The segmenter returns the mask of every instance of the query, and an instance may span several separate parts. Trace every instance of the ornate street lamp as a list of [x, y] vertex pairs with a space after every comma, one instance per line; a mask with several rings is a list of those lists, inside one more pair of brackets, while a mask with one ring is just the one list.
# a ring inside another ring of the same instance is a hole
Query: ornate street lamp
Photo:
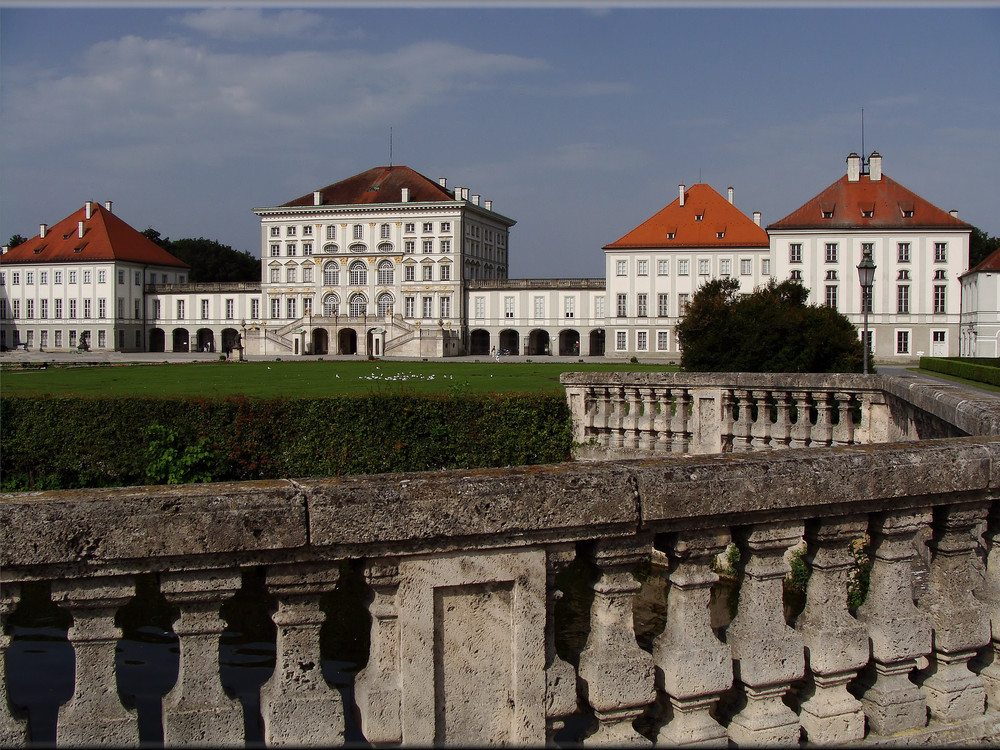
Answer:
[[863, 253], [863, 258], [857, 267], [862, 294], [863, 322], [863, 372], [867, 375], [869, 370], [868, 365], [869, 334], [868, 325], [868, 314], [871, 303], [871, 295], [875, 274], [876, 266], [872, 258], [872, 250], [866, 246]]

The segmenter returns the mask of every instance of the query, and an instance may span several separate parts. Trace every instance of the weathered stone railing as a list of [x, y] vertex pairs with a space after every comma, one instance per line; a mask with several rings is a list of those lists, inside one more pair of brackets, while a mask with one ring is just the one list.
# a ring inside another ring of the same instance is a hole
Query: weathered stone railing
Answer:
[[[350, 739], [374, 744], [727, 744], [941, 744], [997, 741], [1000, 729], [1000, 437], [979, 436], [903, 443], [694, 455], [473, 471], [0, 495], [0, 745], [22, 745], [43, 736], [34, 714], [27, 721], [3, 664], [12, 642], [5, 624], [18, 619], [27, 590], [46, 583], [52, 600], [73, 618], [66, 637], [75, 655], [73, 694], [60, 706], [53, 738], [58, 745], [136, 745], [143, 734], [167, 745], [244, 745], [258, 720], [266, 744], [335, 745]], [[121, 686], [118, 616], [138, 597], [137, 582], [153, 579], [155, 597], [173, 607], [178, 656], [174, 686], [159, 698], [156, 722], [141, 718]], [[227, 621], [227, 604], [247, 591], [251, 579], [263, 581], [253, 595], [269, 603], [275, 667], [250, 704], [238, 702], [222, 686], [219, 645], [227, 629], [250, 626]], [[345, 658], [322, 634], [347, 612], [355, 612], [369, 638], [349, 685], [333, 687], [320, 666]], [[732, 542], [740, 554], [731, 607], [714, 607], [712, 598], [734, 583], [719, 580], [717, 561]], [[800, 610], [783, 584], [798, 549], [810, 573]], [[871, 561], [866, 596], [856, 585], [869, 567], [857, 558], [859, 539]], [[25, 653], [18, 669], [44, 670]], [[970, 423], [989, 424], [990, 416], [970, 414]]]

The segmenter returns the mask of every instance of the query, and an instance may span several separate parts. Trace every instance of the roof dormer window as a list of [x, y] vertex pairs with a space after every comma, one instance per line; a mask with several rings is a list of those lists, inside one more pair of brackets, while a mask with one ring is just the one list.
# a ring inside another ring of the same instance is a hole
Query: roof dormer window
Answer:
[[822, 211], [822, 218], [827, 219], [832, 219], [833, 217], [833, 211], [831, 210], [826, 210]]
[[701, 222], [704, 218], [704, 214], [703, 213], [701, 214], [697, 214], [695, 215], [695, 219], [697, 222]]
[[913, 216], [913, 210], [911, 209], [904, 209], [902, 212], [903, 217], [906, 218], [912, 218]]
[[725, 232], [723, 231], [718, 231], [716, 234], [717, 238], [720, 239], [724, 238], [725, 234]]
[[668, 232], [667, 235], [667, 239], [675, 239], [675, 232]]
[[863, 209], [862, 210], [862, 214], [863, 218], [873, 218], [873, 210]]

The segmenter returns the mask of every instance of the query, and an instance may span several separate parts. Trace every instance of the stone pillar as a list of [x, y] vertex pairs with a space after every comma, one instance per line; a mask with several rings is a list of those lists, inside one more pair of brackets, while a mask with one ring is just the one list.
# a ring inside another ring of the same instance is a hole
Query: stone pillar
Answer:
[[656, 744], [665, 746], [685, 745], [725, 747], [728, 743], [726, 731], [709, 713], [722, 693], [731, 687], [733, 678], [732, 657], [728, 646], [719, 641], [711, 627], [710, 609], [711, 587], [719, 578], [711, 569], [713, 559], [727, 547], [729, 532], [720, 529], [701, 532], [685, 532], [672, 540], [666, 555], [654, 550], [654, 569], [659, 568], [668, 581], [667, 617], [663, 632], [654, 641], [653, 654], [658, 680], [669, 700], [669, 718], [659, 731]]
[[752, 420], [750, 396], [750, 391], [743, 389], [733, 389], [733, 395], [740, 414], [733, 425], [733, 453], [745, 453], [752, 451], [751, 442]]
[[838, 446], [854, 444], [854, 416], [851, 409], [851, 399], [852, 397], [850, 393], [841, 392], [834, 395], [838, 412], [838, 422], [833, 431], [833, 444]]
[[732, 450], [734, 439], [734, 421], [733, 412], [735, 404], [735, 400], [733, 392], [728, 389], [722, 389], [719, 394], [720, 417], [719, 422], [719, 439], [722, 452]]
[[638, 421], [638, 447], [645, 451], [651, 451], [655, 449], [657, 437], [655, 429], [656, 410], [654, 394], [654, 389], [650, 387], [639, 387], [637, 391], [641, 402], [642, 414]]
[[622, 427], [622, 448], [633, 450], [639, 447], [639, 427], [641, 419], [641, 409], [638, 389], [632, 386], [621, 387], [621, 394], [624, 401], [622, 405], [623, 410]]
[[573, 666], [558, 656], [555, 641], [555, 605], [562, 596], [562, 592], [555, 587], [555, 578], [559, 571], [575, 559], [575, 547], [571, 544], [547, 547], [546, 564], [546, 625], [545, 640], [546, 658], [545, 662], [546, 682], [545, 707], [546, 729], [546, 743], [553, 746], [555, 734], [565, 726], [565, 718], [577, 712], [577, 693], [576, 674]]
[[11, 640], [5, 631], [8, 614], [13, 611], [20, 597], [20, 583], [3, 583], [0, 587], [0, 747], [20, 746], [27, 745], [29, 738], [27, 720], [15, 712], [9, 698], [7, 685], [5, 656]]
[[976, 533], [986, 518], [988, 507], [984, 504], [944, 506], [935, 509], [931, 547], [933, 553], [929, 578], [929, 593], [920, 601], [920, 607], [930, 615], [933, 627], [933, 652], [929, 674], [922, 684], [932, 716], [948, 721], [956, 721], [984, 714], [986, 696], [983, 681], [968, 668], [968, 663], [977, 651], [991, 642], [990, 622], [987, 606], [972, 593], [984, 578], [981, 563], [976, 551], [977, 543]]
[[674, 398], [674, 412], [670, 421], [671, 441], [671, 448], [673, 453], [684, 453], [688, 451], [691, 438], [688, 412], [692, 402], [690, 391], [686, 389], [672, 389], [671, 392]]
[[651, 545], [651, 537], [639, 537], [626, 540], [604, 539], [595, 542], [593, 557], [601, 575], [593, 585], [595, 594], [591, 612], [589, 636], [580, 656], [579, 673], [587, 699], [599, 722], [596, 732], [585, 740], [585, 745], [651, 745], [648, 741], [634, 729], [632, 723], [655, 698], [654, 668], [651, 655], [639, 647], [634, 632], [632, 598], [640, 586], [631, 573], [637, 563], [648, 555]]
[[172, 629], [179, 638], [180, 656], [177, 682], [163, 700], [162, 725], [165, 745], [232, 746], [245, 744], [243, 710], [239, 701], [226, 693], [221, 682], [219, 664], [219, 638], [226, 625], [219, 613], [222, 603], [239, 591], [241, 580], [238, 570], [167, 572], [161, 575], [161, 592], [167, 601], [180, 607], [180, 614]]
[[57, 581], [52, 584], [52, 597], [55, 602], [70, 611], [74, 622], [68, 633], [68, 639], [73, 646], [75, 655], [75, 682], [73, 697], [59, 708], [56, 737], [57, 745], [76, 746], [94, 746], [98, 745], [127, 746], [137, 745], [139, 740], [137, 715], [134, 709], [127, 709], [121, 702], [117, 688], [115, 650], [122, 631], [113, 624], [117, 610], [134, 596], [134, 583], [132, 577], [102, 578]]
[[261, 687], [260, 696], [261, 715], [264, 723], [264, 739], [267, 745], [324, 746], [342, 744], [344, 739], [344, 712], [340, 693], [329, 686], [322, 675], [320, 647], [320, 629], [326, 617], [320, 608], [320, 595], [336, 586], [339, 574], [335, 562], [323, 565], [292, 565], [268, 567], [266, 581], [267, 589], [277, 598], [277, 610], [271, 615], [276, 627], [276, 655], [275, 668], [269, 680]]
[[757, 416], [751, 427], [751, 440], [752, 450], [757, 451], [769, 450], [771, 446], [771, 432], [772, 424], [770, 418], [770, 405], [768, 401], [769, 391], [755, 390], [751, 392], [757, 411]]
[[989, 515], [989, 523], [985, 536], [988, 553], [986, 561], [985, 580], [980, 596], [989, 603], [992, 638], [992, 661], [979, 673], [987, 693], [987, 703], [991, 709], [1000, 709], [1000, 503], [994, 503]]
[[850, 549], [851, 541], [865, 535], [868, 520], [861, 516], [814, 521], [806, 526], [807, 551], [804, 558], [811, 568], [804, 610], [797, 620], [796, 629], [802, 634], [806, 653], [808, 683], [802, 693], [800, 721], [810, 744], [841, 744], [863, 739], [865, 732], [865, 719], [861, 703], [848, 692], [847, 685], [869, 660], [869, 642], [866, 628], [849, 613], [847, 600], [850, 572], [854, 559]]
[[830, 402], [830, 394], [826, 392], [818, 392], [814, 396], [817, 412], [817, 421], [813, 431], [811, 441], [814, 446], [830, 446], [833, 441], [833, 435], [834, 427], [832, 421], [832, 408]]
[[876, 517], [871, 534], [874, 551], [867, 598], [858, 610], [858, 618], [866, 627], [870, 638], [873, 663], [857, 685], [870, 728], [878, 734], [886, 735], [924, 727], [927, 722], [927, 709], [924, 695], [908, 677], [917, 664], [917, 659], [931, 653], [931, 618], [915, 606], [912, 593], [912, 566], [916, 554], [914, 535], [929, 522], [929, 514], [916, 511], [901, 511]]
[[626, 411], [625, 407], [626, 403], [622, 387], [618, 386], [613, 388], [610, 400], [612, 405], [608, 412], [608, 425], [609, 441], [608, 446], [613, 450], [619, 450], [624, 447], [624, 438]]
[[802, 539], [802, 523], [786, 522], [751, 527], [739, 550], [747, 561], [739, 597], [737, 614], [727, 630], [727, 640], [731, 647], [737, 679], [743, 686], [747, 700], [746, 705], [732, 720], [728, 728], [729, 736], [737, 746], [752, 745], [797, 745], [800, 737], [799, 717], [781, 700], [793, 682], [802, 678], [804, 673], [804, 649], [802, 636], [785, 623], [783, 608], [783, 579], [790, 569], [785, 557], [785, 552]]
[[775, 401], [776, 413], [776, 420], [771, 429], [771, 447], [774, 449], [783, 449], [789, 446], [791, 431], [791, 426], [790, 415], [791, 405], [788, 392], [773, 392], [773, 397]]
[[609, 434], [610, 422], [609, 415], [610, 403], [606, 387], [589, 388], [590, 403], [588, 408], [590, 432], [588, 436], [588, 441], [592, 436], [598, 444], [606, 448], [610, 447]]
[[793, 391], [792, 396], [796, 413], [796, 421], [792, 424], [790, 432], [790, 448], [799, 448], [807, 446], [812, 433], [812, 427], [810, 416], [809, 393], [804, 391]]
[[371, 616], [370, 651], [368, 663], [356, 676], [354, 694], [360, 714], [362, 731], [368, 741], [377, 747], [401, 743], [403, 739], [401, 717], [402, 695], [400, 665], [400, 635], [398, 615], [397, 593], [400, 582], [398, 568], [394, 561], [382, 559], [366, 563], [364, 573], [373, 595], [369, 610]]
[[658, 407], [653, 424], [656, 441], [654, 448], [658, 453], [670, 453], [672, 437], [671, 432], [672, 412], [672, 390], [669, 388], [657, 389], [655, 402]]

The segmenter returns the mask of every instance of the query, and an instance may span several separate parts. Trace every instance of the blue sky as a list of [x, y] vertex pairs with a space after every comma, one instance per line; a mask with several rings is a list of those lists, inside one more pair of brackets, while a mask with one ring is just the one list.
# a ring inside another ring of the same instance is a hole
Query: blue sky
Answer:
[[880, 150], [885, 173], [940, 207], [996, 236], [1000, 226], [1000, 3], [841, 5], [639, 3], [606, 7], [584, 3], [299, 4], [203, 3], [89, 5], [83, 2], [13, 4], [0, 0], [0, 238], [36, 235], [39, 223], [55, 223], [89, 200], [114, 201], [115, 212], [140, 231], [150, 225], [170, 238], [205, 236], [259, 255], [259, 224], [252, 208], [276, 205], [388, 161], [392, 128], [392, 161], [491, 199], [495, 210], [517, 220], [511, 235], [511, 277], [604, 276], [602, 248], [674, 200], [678, 184], [708, 183], [722, 194], [733, 185], [738, 209], [761, 212], [765, 226], [788, 214], [843, 175], [847, 153], [862, 150], [861, 109], [865, 151]]

